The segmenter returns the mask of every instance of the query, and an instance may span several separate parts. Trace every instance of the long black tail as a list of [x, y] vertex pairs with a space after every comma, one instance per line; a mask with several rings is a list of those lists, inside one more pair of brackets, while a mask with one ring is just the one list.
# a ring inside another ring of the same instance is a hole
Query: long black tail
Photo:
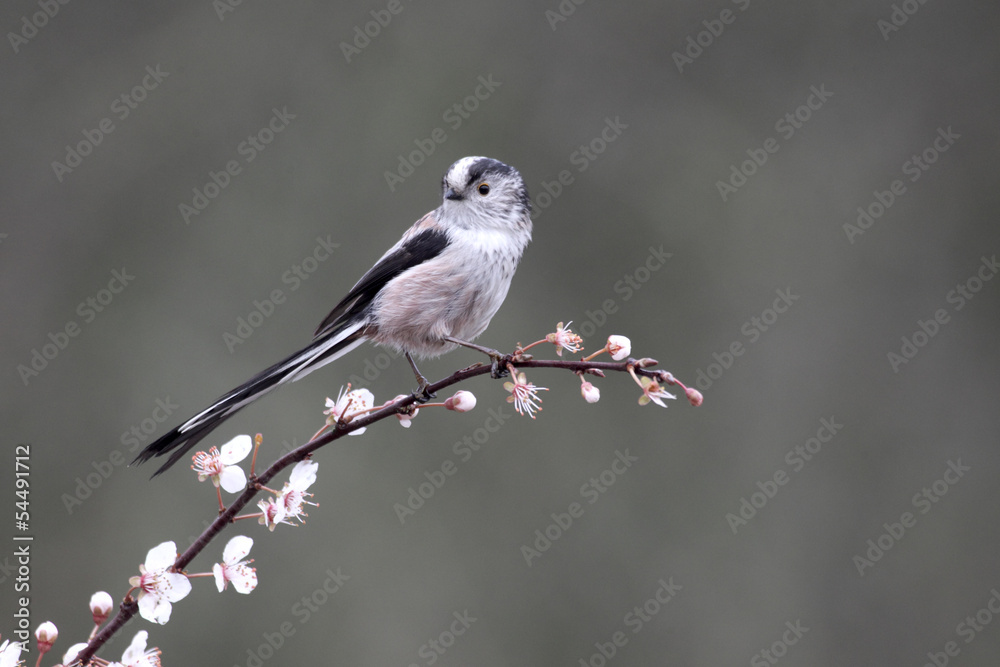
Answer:
[[363, 323], [356, 323], [334, 331], [316, 340], [308, 346], [265, 370], [218, 399], [212, 405], [164, 435], [141, 451], [133, 461], [132, 466], [173, 451], [169, 458], [152, 476], [157, 476], [169, 468], [228, 418], [246, 406], [282, 384], [297, 380], [323, 365], [331, 362], [352, 350], [365, 340]]

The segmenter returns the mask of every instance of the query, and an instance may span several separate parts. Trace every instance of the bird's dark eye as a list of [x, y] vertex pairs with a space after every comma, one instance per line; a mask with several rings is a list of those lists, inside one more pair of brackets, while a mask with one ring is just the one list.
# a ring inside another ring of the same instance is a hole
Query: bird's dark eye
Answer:
[[481, 183], [478, 187], [478, 191], [482, 196], [486, 196], [490, 191], [490, 186], [486, 183]]

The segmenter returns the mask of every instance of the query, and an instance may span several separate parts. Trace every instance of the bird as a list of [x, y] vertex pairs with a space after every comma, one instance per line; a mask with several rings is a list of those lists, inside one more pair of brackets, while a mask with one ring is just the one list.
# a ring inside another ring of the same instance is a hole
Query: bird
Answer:
[[170, 455], [153, 477], [166, 471], [222, 423], [243, 408], [282, 385], [297, 380], [351, 352], [366, 341], [404, 353], [419, 385], [414, 393], [421, 403], [434, 397], [413, 358], [435, 358], [462, 345], [490, 356], [492, 377], [503, 377], [500, 352], [471, 342], [485, 331], [506, 297], [515, 271], [532, 234], [531, 201], [523, 179], [516, 169], [496, 159], [479, 156], [459, 158], [442, 177], [442, 204], [416, 221], [389, 250], [385, 252], [336, 305], [316, 329], [312, 342], [218, 398], [215, 402], [144, 448], [129, 465], [137, 465], [156, 457]]

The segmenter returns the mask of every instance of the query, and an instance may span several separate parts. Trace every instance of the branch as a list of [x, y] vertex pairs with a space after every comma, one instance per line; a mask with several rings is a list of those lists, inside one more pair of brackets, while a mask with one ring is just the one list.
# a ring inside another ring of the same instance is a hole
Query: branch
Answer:
[[[247, 487], [204, 531], [174, 563], [173, 571], [181, 572], [230, 523], [278, 473], [289, 466], [307, 458], [315, 451], [355, 431], [407, 410], [418, 402], [418, 395], [410, 394], [385, 406], [354, 418], [346, 423], [340, 422], [331, 430], [280, 457], [259, 475], [251, 474]], [[500, 366], [510, 368], [513, 363], [519, 368], [549, 368], [564, 369], [578, 374], [588, 373], [603, 377], [605, 372], [624, 372], [668, 384], [681, 384], [667, 371], [651, 371], [647, 369], [658, 364], [656, 360], [646, 358], [637, 360], [633, 358], [618, 362], [600, 362], [581, 360], [535, 360], [518, 348], [515, 353], [506, 355], [501, 359]], [[127, 594], [113, 620], [101, 630], [77, 656], [78, 663], [85, 666], [101, 647], [139, 611], [137, 601]], [[433, 393], [477, 376], [491, 373], [491, 366], [477, 363], [429, 385], [428, 390]], [[687, 389], [692, 404], [700, 404], [700, 395], [695, 399]]]

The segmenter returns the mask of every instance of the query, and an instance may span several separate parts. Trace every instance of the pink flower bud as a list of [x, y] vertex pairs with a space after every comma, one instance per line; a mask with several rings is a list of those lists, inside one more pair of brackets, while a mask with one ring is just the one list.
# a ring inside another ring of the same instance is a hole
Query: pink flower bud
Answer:
[[467, 412], [473, 409], [476, 405], [476, 398], [471, 392], [460, 390], [451, 397], [445, 400], [445, 408], [458, 412]]
[[703, 395], [697, 390], [693, 388], [686, 388], [686, 395], [689, 401], [692, 406], [696, 407], [700, 406], [703, 402]]
[[589, 403], [595, 403], [599, 401], [600, 397], [600, 393], [599, 389], [589, 382], [584, 381], [581, 386], [581, 393], [584, 399]]
[[90, 609], [93, 615], [93, 619], [96, 625], [100, 625], [106, 621], [114, 605], [112, 597], [106, 592], [101, 591], [94, 594], [90, 601]]
[[606, 348], [611, 355], [613, 359], [617, 361], [623, 360], [629, 356], [631, 351], [631, 343], [629, 338], [619, 335], [610, 335], [607, 341]]
[[39, 653], [43, 654], [49, 651], [56, 640], [58, 636], [58, 632], [57, 628], [51, 621], [44, 622], [36, 629], [35, 634], [38, 644]]

